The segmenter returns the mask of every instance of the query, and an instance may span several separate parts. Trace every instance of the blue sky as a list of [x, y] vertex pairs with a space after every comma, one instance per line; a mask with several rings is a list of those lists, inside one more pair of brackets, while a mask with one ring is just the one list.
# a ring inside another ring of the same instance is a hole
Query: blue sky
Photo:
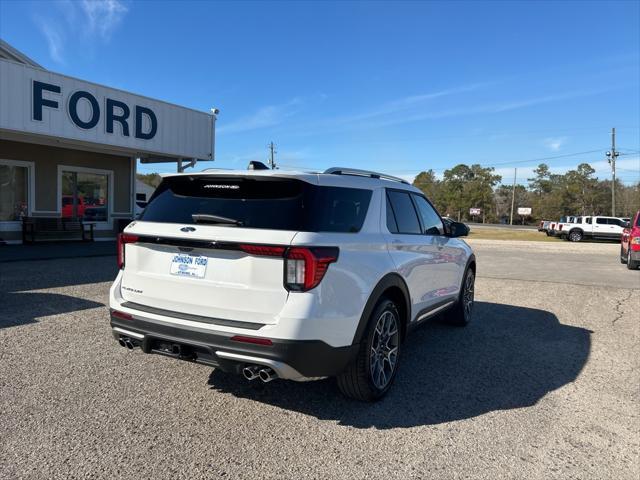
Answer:
[[[284, 167], [322, 169], [335, 165], [374, 169], [411, 178], [418, 172], [432, 167], [438, 173], [461, 162], [493, 165], [511, 183], [514, 167], [519, 167], [518, 180], [523, 183], [542, 157], [559, 173], [584, 161], [594, 165], [600, 178], [611, 175], [604, 154], [610, 143], [609, 128], [616, 126], [621, 153], [618, 174], [627, 184], [640, 179], [640, 1], [578, 2], [287, 2], [203, 2], [63, 1], [37, 2], [0, 0], [0, 37], [51, 70], [206, 111], [213, 106], [219, 107], [215, 165], [202, 163], [198, 167], [244, 168], [249, 160], [267, 160], [267, 144], [273, 140], [278, 148], [277, 162]], [[170, 165], [142, 166], [143, 171], [171, 171]]]

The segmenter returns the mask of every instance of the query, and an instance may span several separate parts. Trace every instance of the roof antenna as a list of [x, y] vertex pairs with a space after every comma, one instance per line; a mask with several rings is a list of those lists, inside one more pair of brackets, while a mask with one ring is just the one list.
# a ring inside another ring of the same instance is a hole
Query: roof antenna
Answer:
[[250, 161], [247, 168], [249, 170], [269, 170], [269, 167], [262, 162], [258, 161]]

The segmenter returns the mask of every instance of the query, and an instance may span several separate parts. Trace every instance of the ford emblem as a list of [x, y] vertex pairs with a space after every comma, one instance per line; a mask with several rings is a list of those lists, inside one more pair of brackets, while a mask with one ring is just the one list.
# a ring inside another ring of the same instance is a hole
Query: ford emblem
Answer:
[[196, 230], [196, 228], [195, 227], [185, 226], [187, 227], [182, 227], [180, 230], [183, 232], [192, 232]]

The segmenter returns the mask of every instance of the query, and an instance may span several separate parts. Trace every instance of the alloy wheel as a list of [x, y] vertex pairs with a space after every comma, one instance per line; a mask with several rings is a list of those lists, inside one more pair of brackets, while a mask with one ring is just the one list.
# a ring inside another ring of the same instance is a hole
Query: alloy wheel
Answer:
[[378, 389], [382, 390], [388, 385], [392, 378], [396, 368], [398, 359], [399, 333], [398, 322], [396, 314], [390, 310], [385, 310], [378, 319], [375, 328], [371, 345], [370, 358], [370, 372], [371, 378], [374, 384]]
[[466, 278], [464, 290], [463, 295], [463, 300], [464, 314], [467, 321], [471, 318], [471, 314], [473, 309], [474, 299], [474, 277], [472, 273], [469, 273]]

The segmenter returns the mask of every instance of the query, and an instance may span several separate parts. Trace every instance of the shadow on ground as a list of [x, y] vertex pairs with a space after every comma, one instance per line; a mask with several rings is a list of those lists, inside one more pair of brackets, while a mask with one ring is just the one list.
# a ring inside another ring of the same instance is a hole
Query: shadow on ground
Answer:
[[383, 400], [373, 404], [360, 403], [341, 397], [333, 380], [303, 383], [279, 380], [267, 384], [257, 381], [249, 382], [241, 377], [214, 370], [208, 379], [212, 389], [310, 415], [323, 420], [332, 420], [347, 426], [383, 429], [437, 424], [471, 418], [493, 411], [532, 406], [548, 393], [575, 380], [587, 361], [590, 349], [590, 330], [561, 324], [555, 315], [547, 311], [501, 304], [476, 302], [474, 323], [466, 328], [454, 328], [438, 322], [429, 323], [414, 332], [405, 344], [399, 371], [393, 388]]
[[18, 292], [16, 293], [2, 293], [0, 296], [2, 307], [0, 311], [0, 329], [15, 326], [37, 322], [37, 318], [79, 311], [105, 306], [102, 303], [71, 296], [53, 293], [33, 292]]
[[10, 292], [15, 292], [74, 286], [107, 282], [111, 282], [116, 278], [118, 270], [116, 263], [116, 257], [110, 256], [83, 258], [65, 258], [35, 261], [29, 261], [10, 263], [0, 263], [0, 307], [4, 301], [3, 296]]

